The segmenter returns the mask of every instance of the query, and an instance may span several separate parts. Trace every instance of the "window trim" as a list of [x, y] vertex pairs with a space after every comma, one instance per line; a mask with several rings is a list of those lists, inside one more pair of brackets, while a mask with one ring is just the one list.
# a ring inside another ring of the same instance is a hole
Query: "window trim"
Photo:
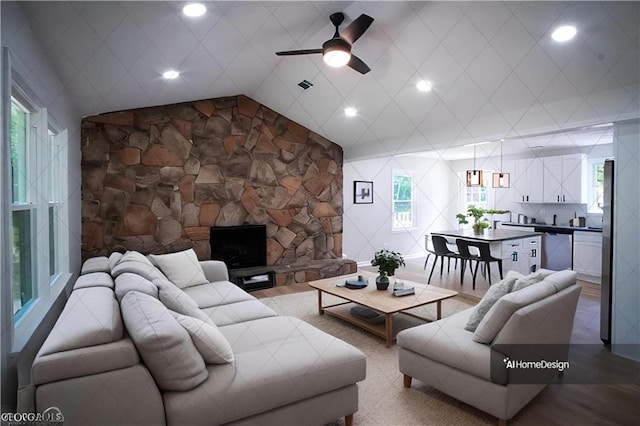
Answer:
[[[392, 169], [391, 190], [391, 214], [392, 218], [391, 223], [391, 228], [392, 232], [402, 232], [417, 229], [416, 206], [416, 172], [402, 169]], [[396, 176], [409, 176], [411, 179], [411, 226], [396, 226], [395, 213], [394, 186]]]
[[588, 183], [587, 186], [587, 214], [592, 215], [603, 215], [603, 209], [597, 207], [597, 200], [596, 187], [595, 182], [597, 177], [596, 172], [596, 168], [599, 166], [604, 166], [604, 162], [608, 157], [595, 157], [591, 158], [587, 158], [588, 167], [587, 174]]
[[[28, 75], [27, 69], [12, 56], [8, 48], [2, 47], [1, 100], [3, 106], [0, 121], [2, 126], [1, 139], [2, 185], [0, 185], [0, 202], [2, 207], [1, 246], [0, 263], [3, 282], [12, 282], [11, 261], [12, 244], [11, 239], [12, 214], [11, 167], [10, 131], [11, 121], [10, 110], [12, 96], [23, 105], [33, 106], [34, 115], [31, 124], [37, 124], [40, 130], [35, 136], [37, 146], [32, 148], [36, 155], [29, 154], [35, 174], [46, 169], [45, 156], [41, 154], [46, 151], [48, 127], [61, 130], [65, 134], [62, 141], [61, 164], [62, 170], [68, 166], [68, 132], [59, 126], [54, 118], [50, 116], [44, 105], [31, 89], [36, 86], [23, 77]], [[12, 285], [2, 286], [0, 297], [2, 301], [2, 335], [3, 355], [12, 352], [19, 352], [27, 343], [46, 315], [70, 283], [72, 275], [68, 255], [61, 262], [60, 274], [51, 283], [49, 279], [48, 245], [48, 191], [43, 190], [47, 174], [40, 178], [39, 186], [32, 194], [31, 202], [16, 209], [36, 209], [36, 225], [32, 229], [36, 235], [38, 247], [47, 247], [45, 255], [37, 251], [33, 261], [36, 265], [35, 278], [36, 294], [32, 299], [22, 307], [20, 316], [14, 315], [13, 304]], [[68, 229], [68, 175], [61, 173], [63, 179], [60, 183], [60, 200], [64, 208], [61, 217], [61, 225]], [[61, 232], [62, 236], [68, 253], [69, 237], [68, 232]]]

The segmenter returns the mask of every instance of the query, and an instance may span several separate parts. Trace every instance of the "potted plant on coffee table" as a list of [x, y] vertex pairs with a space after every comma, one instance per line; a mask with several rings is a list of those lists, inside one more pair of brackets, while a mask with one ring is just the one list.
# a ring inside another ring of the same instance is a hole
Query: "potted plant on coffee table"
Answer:
[[374, 259], [371, 260], [371, 266], [378, 266], [379, 275], [376, 279], [376, 285], [379, 290], [386, 290], [389, 285], [389, 276], [394, 276], [395, 270], [401, 266], [405, 266], [404, 259], [400, 253], [386, 249], [382, 249], [374, 254]]

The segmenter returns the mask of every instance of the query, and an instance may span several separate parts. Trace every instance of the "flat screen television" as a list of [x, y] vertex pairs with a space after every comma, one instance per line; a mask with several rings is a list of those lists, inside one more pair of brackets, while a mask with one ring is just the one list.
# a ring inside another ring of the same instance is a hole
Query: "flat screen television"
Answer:
[[236, 269], [266, 266], [266, 225], [243, 225], [239, 226], [212, 227], [210, 231], [210, 239], [211, 259], [224, 261], [229, 269]]

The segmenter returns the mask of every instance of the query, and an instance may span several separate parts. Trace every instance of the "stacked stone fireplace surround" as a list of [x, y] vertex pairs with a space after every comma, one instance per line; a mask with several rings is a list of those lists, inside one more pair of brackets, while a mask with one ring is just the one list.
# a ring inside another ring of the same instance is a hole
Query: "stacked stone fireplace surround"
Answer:
[[245, 96], [234, 96], [89, 116], [82, 120], [82, 258], [109, 254], [115, 251], [135, 250], [145, 253], [166, 253], [193, 247], [201, 261], [210, 258], [209, 227], [264, 223], [267, 227], [267, 264], [276, 271], [276, 286], [356, 272], [356, 262], [342, 258], [343, 181], [342, 174], [343, 151], [341, 147]]

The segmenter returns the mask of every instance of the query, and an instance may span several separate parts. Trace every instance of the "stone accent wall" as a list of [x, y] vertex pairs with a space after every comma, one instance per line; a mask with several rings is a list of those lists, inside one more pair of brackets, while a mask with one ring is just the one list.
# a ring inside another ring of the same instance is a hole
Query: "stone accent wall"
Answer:
[[342, 175], [343, 152], [341, 147], [245, 96], [236, 96], [96, 115], [82, 120], [82, 258], [109, 254], [114, 251], [135, 250], [145, 253], [165, 253], [193, 247], [201, 260], [210, 258], [209, 237], [210, 227], [249, 224], [267, 224], [267, 265], [283, 265], [342, 257], [343, 182]]

